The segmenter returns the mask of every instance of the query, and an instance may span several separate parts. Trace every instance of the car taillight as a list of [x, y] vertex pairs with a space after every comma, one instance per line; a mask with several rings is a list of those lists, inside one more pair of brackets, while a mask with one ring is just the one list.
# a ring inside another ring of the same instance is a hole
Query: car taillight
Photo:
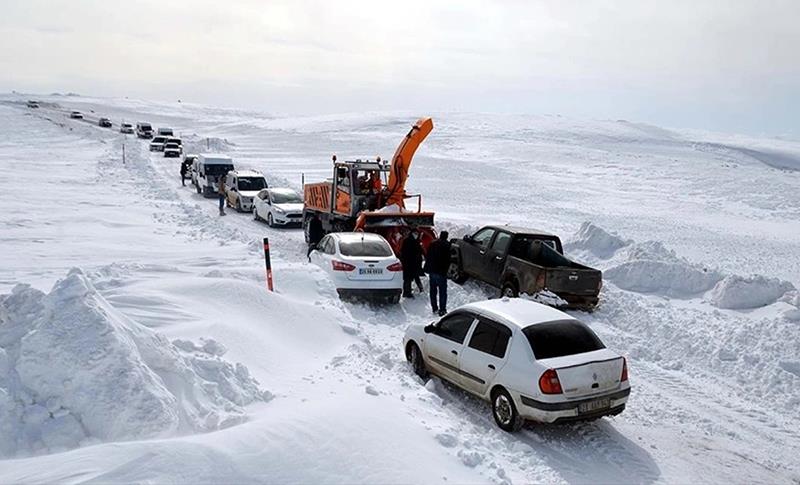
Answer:
[[334, 260], [333, 262], [332, 260], [332, 267], [334, 271], [345, 271], [347, 272], [355, 270], [356, 268], [355, 266], [350, 264]]
[[403, 269], [402, 265], [399, 261], [388, 266], [387, 269], [388, 271], [397, 272], [402, 271]]
[[555, 370], [551, 369], [547, 369], [541, 376], [539, 380], [539, 386], [543, 394], [559, 394], [563, 393], [558, 376]]
[[628, 373], [627, 362], [626, 358], [623, 357], [623, 365], [621, 375], [620, 382], [624, 382], [628, 380]]

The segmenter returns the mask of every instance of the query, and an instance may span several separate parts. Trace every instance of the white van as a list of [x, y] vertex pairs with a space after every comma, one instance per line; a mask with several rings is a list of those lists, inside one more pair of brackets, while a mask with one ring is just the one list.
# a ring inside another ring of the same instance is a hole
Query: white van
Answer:
[[223, 183], [228, 172], [234, 170], [233, 159], [229, 156], [218, 154], [200, 154], [197, 159], [196, 163], [195, 186], [198, 194], [202, 194], [205, 197], [214, 197], [218, 192], [218, 184]]

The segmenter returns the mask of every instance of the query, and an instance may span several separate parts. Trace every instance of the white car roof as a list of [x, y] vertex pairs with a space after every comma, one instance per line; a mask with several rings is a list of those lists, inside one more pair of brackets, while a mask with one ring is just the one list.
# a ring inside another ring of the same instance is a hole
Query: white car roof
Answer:
[[245, 177], [263, 177], [263, 174], [257, 171], [248, 169], [243, 169], [245, 170], [236, 170], [234, 171], [236, 175], [236, 176]]
[[373, 233], [361, 232], [343, 232], [339, 233], [331, 233], [330, 235], [340, 241], [345, 242], [357, 242], [363, 240], [380, 240], [388, 243], [381, 235]]
[[522, 328], [535, 324], [561, 320], [576, 320], [573, 317], [557, 309], [522, 298], [501, 298], [466, 304], [457, 309], [471, 310], [488, 316], [493, 315], [498, 317], [508, 323]]

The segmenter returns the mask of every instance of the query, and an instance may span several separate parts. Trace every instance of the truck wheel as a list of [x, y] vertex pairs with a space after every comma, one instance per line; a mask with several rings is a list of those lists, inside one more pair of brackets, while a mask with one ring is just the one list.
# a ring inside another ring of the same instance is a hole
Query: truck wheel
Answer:
[[513, 281], [508, 281], [503, 284], [501, 291], [501, 297], [517, 298], [519, 295], [519, 291], [516, 285]]
[[463, 271], [459, 262], [454, 261], [450, 263], [447, 275], [449, 279], [453, 281], [458, 284], [464, 283], [468, 278], [468, 277]]

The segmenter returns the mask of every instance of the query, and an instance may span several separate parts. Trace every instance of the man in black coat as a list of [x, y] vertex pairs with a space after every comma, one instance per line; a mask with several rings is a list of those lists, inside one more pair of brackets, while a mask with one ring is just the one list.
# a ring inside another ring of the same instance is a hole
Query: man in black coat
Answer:
[[403, 296], [407, 298], [413, 298], [411, 287], [411, 283], [416, 280], [421, 287], [419, 277], [421, 272], [423, 251], [419, 239], [417, 231], [412, 230], [403, 241], [401, 248], [400, 260], [403, 267]]
[[322, 222], [317, 214], [314, 214], [309, 222], [308, 235], [308, 249], [307, 256], [310, 262], [310, 254], [316, 248], [318, 244], [325, 235], [325, 233]]
[[449, 233], [446, 231], [442, 231], [437, 240], [429, 245], [426, 260], [426, 272], [429, 274], [430, 294], [431, 307], [434, 313], [438, 313], [441, 317], [447, 313], [447, 273], [450, 265], [451, 257], [451, 246], [449, 240]]

